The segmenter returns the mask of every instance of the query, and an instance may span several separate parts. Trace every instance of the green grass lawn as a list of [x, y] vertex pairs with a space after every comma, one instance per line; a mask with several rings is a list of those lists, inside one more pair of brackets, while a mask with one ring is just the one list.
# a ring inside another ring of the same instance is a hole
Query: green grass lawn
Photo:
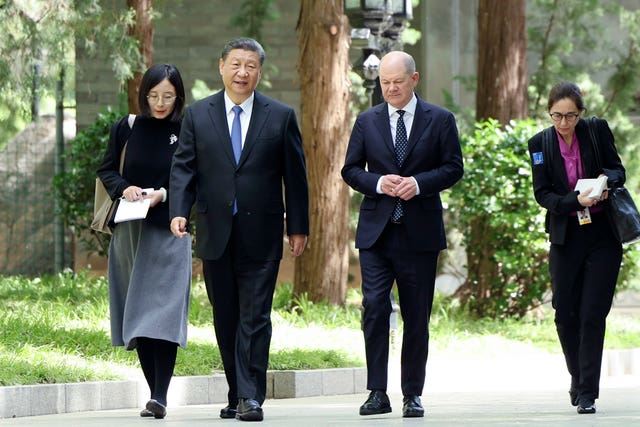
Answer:
[[[128, 378], [139, 373], [136, 354], [110, 345], [108, 310], [108, 289], [106, 279], [71, 273], [38, 278], [0, 277], [0, 373], [0, 385], [77, 382]], [[291, 298], [291, 285], [280, 285], [276, 292], [272, 317], [274, 327], [269, 369], [307, 369], [364, 366], [364, 347], [360, 325], [360, 293], [350, 289], [346, 307], [310, 303], [306, 298]], [[470, 319], [448, 299], [439, 296], [435, 301], [431, 324], [432, 351], [455, 351], [480, 352], [485, 346], [513, 342], [552, 352], [560, 352], [550, 312], [542, 310], [535, 319], [513, 320]], [[222, 369], [212, 325], [212, 314], [203, 283], [195, 282], [192, 289], [188, 348], [179, 351], [175, 374], [179, 376], [190, 375], [207, 375]], [[606, 348], [640, 348], [640, 318], [631, 316], [609, 316]]]

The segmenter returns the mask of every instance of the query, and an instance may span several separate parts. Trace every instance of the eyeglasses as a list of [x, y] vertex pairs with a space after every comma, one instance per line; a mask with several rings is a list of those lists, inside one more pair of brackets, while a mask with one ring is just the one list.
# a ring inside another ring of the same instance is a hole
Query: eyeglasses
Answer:
[[570, 113], [564, 114], [557, 112], [553, 112], [555, 113], [550, 113], [550, 115], [551, 119], [555, 122], [560, 122], [564, 119], [566, 119], [567, 123], [572, 123], [577, 120], [577, 119], [580, 115], [580, 113]]
[[173, 103], [177, 97], [175, 95], [167, 94], [160, 96], [156, 94], [146, 95], [147, 100], [151, 103], [155, 104], [160, 100], [161, 100], [163, 105], [167, 105]]

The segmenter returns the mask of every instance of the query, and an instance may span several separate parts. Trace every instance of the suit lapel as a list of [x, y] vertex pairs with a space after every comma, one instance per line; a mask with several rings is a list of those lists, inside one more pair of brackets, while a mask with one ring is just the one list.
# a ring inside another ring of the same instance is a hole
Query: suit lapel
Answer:
[[408, 157], [418, 142], [423, 139], [423, 136], [432, 119], [431, 115], [429, 113], [430, 109], [428, 105], [417, 96], [417, 103], [409, 138], [406, 157]]
[[230, 135], [228, 129], [228, 123], [224, 99], [224, 92], [221, 91], [211, 97], [210, 105], [208, 112], [212, 123], [214, 134], [211, 141], [218, 142], [232, 164], [235, 166], [235, 158], [233, 152]]
[[375, 124], [380, 134], [383, 138], [385, 145], [390, 151], [395, 159], [395, 150], [393, 141], [391, 133], [390, 122], [388, 111], [388, 104], [384, 102], [375, 107], [375, 113], [376, 115], [375, 120]]
[[581, 119], [575, 129], [579, 145], [584, 177], [588, 178], [599, 171], [596, 163], [594, 149], [593, 151], [591, 138], [587, 126], [581, 126], [583, 122], [586, 125], [586, 121]]
[[553, 169], [555, 176], [555, 180], [559, 179], [566, 191], [571, 191], [568, 181], [564, 160], [560, 151], [560, 144], [565, 142], [559, 142], [555, 128], [552, 127], [551, 129], [553, 137], [551, 141], [555, 141], [551, 148], [553, 151]]
[[254, 91], [254, 99], [251, 117], [244, 144], [238, 166], [240, 167], [244, 162], [252, 150], [256, 143], [257, 139], [261, 132], [270, 114], [269, 101], [257, 91]]
[[[430, 108], [425, 102], [418, 97], [415, 113], [409, 137], [407, 148], [406, 158], [408, 158], [418, 142], [422, 140], [424, 134], [432, 119], [429, 113]], [[376, 115], [375, 123], [380, 133], [383, 137], [386, 147], [390, 150], [395, 160], [395, 151], [393, 139], [391, 133], [387, 102], [380, 104], [375, 111]]]

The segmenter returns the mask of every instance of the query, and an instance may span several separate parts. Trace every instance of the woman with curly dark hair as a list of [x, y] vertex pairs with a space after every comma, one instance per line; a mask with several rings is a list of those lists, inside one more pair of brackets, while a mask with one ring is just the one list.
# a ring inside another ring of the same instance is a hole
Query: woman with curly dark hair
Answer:
[[[586, 110], [581, 91], [575, 83], [561, 82], [552, 88], [547, 103], [552, 126], [533, 136], [528, 143], [533, 173], [533, 187], [536, 201], [547, 210], [546, 227], [550, 241], [549, 264], [553, 293], [552, 304], [555, 311], [555, 324], [571, 379], [570, 401], [580, 414], [596, 413], [595, 401], [599, 396], [599, 385], [606, 321], [611, 307], [622, 257], [622, 246], [615, 236], [607, 214], [608, 205], [606, 188], [599, 196], [591, 196], [591, 187], [579, 192], [575, 190], [578, 179], [606, 177], [608, 187], [622, 186], [625, 181], [625, 170], [615, 147], [613, 135], [606, 121], [597, 119], [590, 123], [580, 117]], [[589, 126], [594, 126], [595, 142], [590, 139]], [[598, 146], [599, 156], [594, 149], [594, 143]]]

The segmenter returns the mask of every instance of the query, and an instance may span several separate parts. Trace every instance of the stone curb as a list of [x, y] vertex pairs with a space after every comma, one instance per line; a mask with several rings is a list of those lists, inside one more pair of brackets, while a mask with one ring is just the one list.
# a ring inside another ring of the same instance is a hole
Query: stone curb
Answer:
[[[90, 411], [132, 408], [142, 408], [148, 397], [148, 390], [145, 380], [134, 380], [15, 386], [0, 387], [0, 419], [7, 418]], [[366, 393], [366, 367], [331, 369], [269, 371], [267, 375], [267, 399], [278, 399]], [[173, 377], [167, 398], [172, 406], [202, 405], [211, 404], [227, 404], [227, 387], [225, 377], [221, 372], [208, 376]], [[601, 377], [611, 377], [629, 375], [640, 376], [640, 348], [624, 350], [606, 350], [603, 355]]]
[[[64, 413], [143, 407], [148, 398], [148, 391], [146, 382], [139, 380], [33, 385], [0, 387], [0, 419]], [[366, 368], [342, 368], [340, 369], [269, 371], [267, 375], [267, 398], [277, 399], [331, 395], [366, 393]], [[228, 388], [223, 374], [207, 376], [173, 377], [167, 398], [171, 406], [178, 406], [226, 403]]]

